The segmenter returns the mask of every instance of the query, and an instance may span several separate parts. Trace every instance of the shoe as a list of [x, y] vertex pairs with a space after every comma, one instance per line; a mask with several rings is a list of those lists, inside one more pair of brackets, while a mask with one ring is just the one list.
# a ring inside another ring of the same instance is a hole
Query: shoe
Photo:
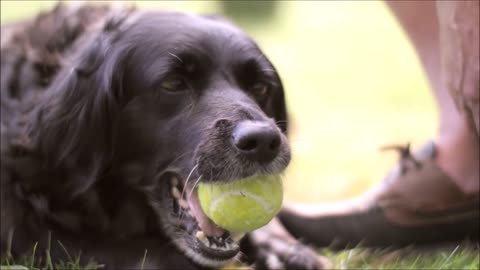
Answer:
[[400, 247], [410, 245], [422, 245], [465, 240], [479, 241], [479, 194], [469, 195], [462, 192], [434, 162], [436, 152], [434, 142], [429, 142], [412, 155], [408, 145], [404, 147], [387, 147], [399, 150], [401, 158], [399, 163], [386, 177], [382, 183], [360, 197], [345, 202], [332, 204], [303, 206], [299, 205], [287, 206], [280, 212], [279, 219], [291, 234], [305, 242], [321, 247], [343, 248], [361, 245], [367, 247]]

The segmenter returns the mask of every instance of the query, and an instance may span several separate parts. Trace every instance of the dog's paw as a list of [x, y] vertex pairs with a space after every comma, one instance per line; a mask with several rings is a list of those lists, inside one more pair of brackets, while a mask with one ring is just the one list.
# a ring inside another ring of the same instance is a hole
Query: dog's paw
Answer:
[[277, 270], [281, 269], [290, 270], [316, 270], [325, 269], [328, 267], [329, 263], [327, 259], [319, 255], [313, 249], [301, 244], [296, 244], [285, 250], [278, 250], [265, 246], [259, 248], [256, 261], [254, 265], [254, 269], [259, 270]]
[[[248, 239], [250, 243], [249, 253], [255, 258], [254, 267], [257, 270], [277, 270], [281, 269], [292, 270], [318, 270], [332, 267], [329, 260], [322, 256], [318, 255], [318, 253], [309, 247], [297, 241], [286, 232], [278, 221], [275, 219], [267, 225], [253, 232], [248, 235]], [[247, 249], [243, 252], [247, 253]]]
[[285, 266], [286, 269], [309, 269], [307, 270], [314, 269], [326, 269], [330, 265], [328, 259], [320, 255], [318, 255], [315, 251], [308, 247], [301, 244], [296, 244], [298, 245], [293, 246], [291, 250], [287, 255]]

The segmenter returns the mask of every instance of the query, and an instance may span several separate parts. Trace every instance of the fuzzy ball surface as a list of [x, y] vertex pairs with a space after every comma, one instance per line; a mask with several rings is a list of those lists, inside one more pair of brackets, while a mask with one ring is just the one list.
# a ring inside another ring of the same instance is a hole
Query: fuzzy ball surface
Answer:
[[279, 175], [270, 175], [266, 176], [256, 176], [239, 180], [229, 183], [200, 183], [198, 187], [198, 193], [200, 204], [205, 214], [214, 222], [221, 227], [231, 232], [250, 232], [267, 224], [279, 211], [282, 205], [283, 197], [283, 188], [282, 181]]

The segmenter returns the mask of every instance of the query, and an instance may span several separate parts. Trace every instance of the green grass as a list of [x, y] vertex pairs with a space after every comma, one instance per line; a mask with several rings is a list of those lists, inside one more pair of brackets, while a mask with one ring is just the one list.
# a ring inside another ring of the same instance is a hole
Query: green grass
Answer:
[[[378, 250], [359, 247], [353, 249], [341, 251], [333, 251], [329, 249], [325, 249], [319, 250], [319, 253], [329, 258], [332, 269], [420, 269], [457, 270], [455, 269], [472, 270], [479, 269], [480, 265], [480, 258], [478, 246], [470, 243], [466, 243], [456, 246], [447, 246], [425, 249], [410, 247], [394, 250]], [[85, 265], [80, 265], [80, 256], [71, 257], [69, 261], [56, 261], [49, 256], [48, 249], [44, 253], [47, 259], [45, 263], [38, 265], [35, 264], [35, 258], [31, 256], [24, 257], [17, 261], [6, 258], [1, 261], [1, 270], [7, 269], [16, 270], [13, 266], [24, 266], [30, 269], [39, 269], [52, 270], [56, 269], [89, 270], [102, 269], [103, 265], [99, 265], [92, 261]], [[249, 267], [243, 266], [236, 266], [233, 268], [228, 267], [224, 269], [244, 269]], [[143, 260], [148, 255], [146, 250]]]
[[443, 269], [447, 270], [462, 269], [479, 269], [479, 261], [480, 259], [478, 247], [468, 243], [456, 246], [437, 247], [433, 249], [422, 249], [410, 247], [391, 251], [385, 250], [377, 250], [358, 247], [354, 249], [339, 252], [335, 252], [328, 250], [323, 250], [321, 253], [331, 259], [333, 264], [333, 269], [429, 269]]
[[[32, 254], [23, 256], [14, 260], [9, 254], [0, 261], [1, 268], [0, 270], [8, 269], [11, 270], [24, 270], [18, 267], [20, 266], [31, 270], [35, 269], [50, 270], [62, 269], [63, 270], [92, 270], [101, 269], [102, 265], [99, 264], [92, 260], [91, 260], [86, 264], [81, 264], [80, 261], [81, 257], [81, 253], [75, 256], [70, 255], [60, 242], [56, 243], [61, 246], [66, 253], [67, 261], [57, 260], [51, 256], [49, 247], [44, 250], [37, 250], [37, 244], [32, 249]], [[45, 261], [37, 261], [38, 257], [36, 256], [41, 256]]]
[[[361, 193], [380, 181], [396, 160], [396, 155], [379, 153], [378, 148], [383, 144], [412, 141], [415, 146], [434, 136], [437, 126], [437, 115], [428, 85], [413, 49], [399, 26], [382, 2], [370, 1], [281, 1], [272, 20], [234, 20], [255, 39], [272, 60], [279, 71], [286, 89], [291, 120], [291, 139], [293, 159], [285, 180], [286, 197], [288, 201], [311, 202], [328, 202], [341, 200]], [[393, 252], [372, 250], [360, 248], [339, 252], [321, 250], [333, 261], [335, 269], [420, 269], [479, 269], [479, 252], [470, 245], [456, 247], [419, 254], [407, 249]], [[7, 1], [1, 0], [1, 23], [30, 16], [53, 5], [55, 1]], [[144, 7], [163, 7], [186, 11], [206, 13], [222, 13], [221, 4], [216, 1], [203, 2], [199, 1], [137, 1], [138, 5]], [[76, 257], [67, 262], [52, 262], [57, 268], [82, 269], [91, 269], [94, 264], [81, 268]], [[16, 262], [9, 260], [1, 263], [31, 265], [32, 257]]]

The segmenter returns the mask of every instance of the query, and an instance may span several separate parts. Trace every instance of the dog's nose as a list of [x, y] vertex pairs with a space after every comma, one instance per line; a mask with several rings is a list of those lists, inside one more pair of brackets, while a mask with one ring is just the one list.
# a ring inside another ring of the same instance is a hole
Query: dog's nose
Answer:
[[243, 121], [237, 124], [232, 133], [232, 144], [244, 155], [249, 159], [264, 163], [269, 162], [275, 158], [278, 154], [281, 142], [280, 131], [276, 128], [267, 123], [256, 121]]

